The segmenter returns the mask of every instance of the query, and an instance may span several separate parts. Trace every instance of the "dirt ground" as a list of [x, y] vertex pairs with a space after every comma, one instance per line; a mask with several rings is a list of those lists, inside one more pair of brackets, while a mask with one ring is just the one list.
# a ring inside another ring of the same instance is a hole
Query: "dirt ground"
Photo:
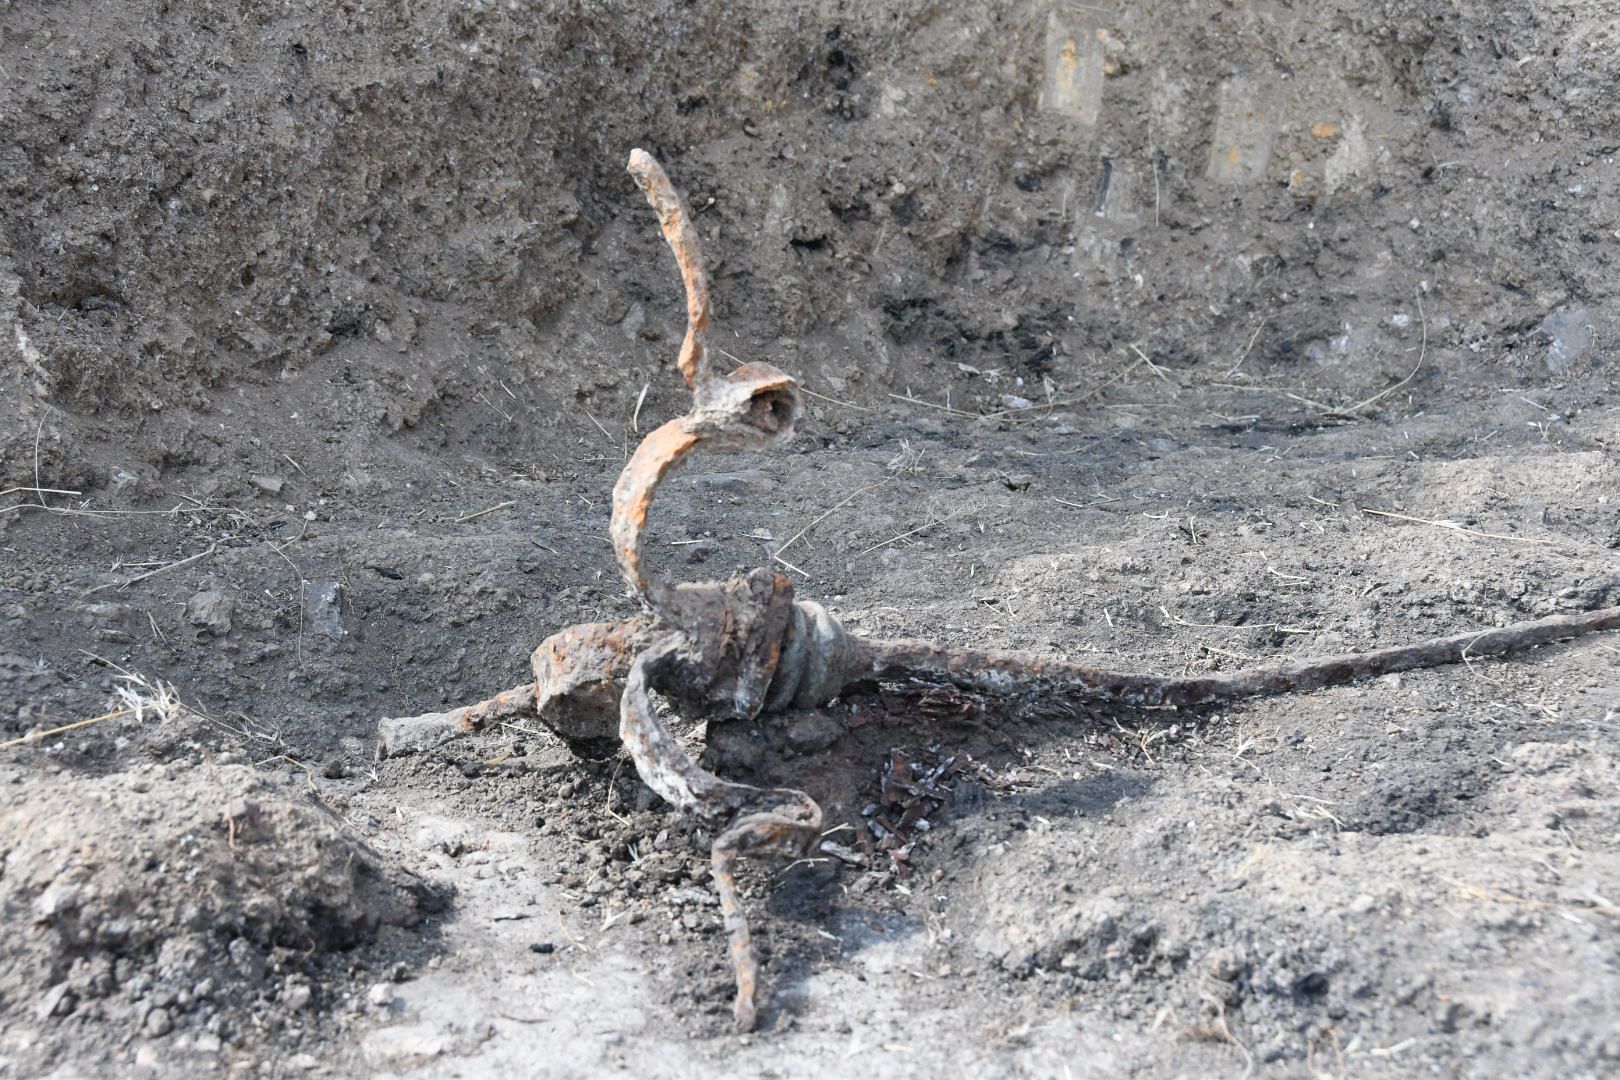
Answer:
[[731, 983], [703, 832], [650, 794], [622, 755], [587, 762], [523, 725], [376, 763], [376, 721], [475, 701], [526, 678], [528, 652], [556, 628], [633, 613], [606, 541], [609, 490], [637, 438], [687, 407], [673, 364], [685, 317], [673, 263], [623, 165], [633, 145], [659, 154], [698, 214], [727, 358], [770, 360], [804, 380], [812, 415], [788, 453], [702, 457], [667, 483], [654, 516], [654, 559], [672, 577], [707, 580], [783, 558], [798, 588], [861, 633], [1037, 650], [1140, 671], [1219, 671], [1620, 603], [1620, 94], [1620, 18], [1601, 0], [1059, 3], [292, 2], [0, 2], [0, 903], [0, 1076], [826, 1076], [1614, 1076], [1620, 1069], [1620, 640], [1613, 633], [1497, 659], [1195, 714], [998, 710], [994, 703], [886, 692], [767, 722], [687, 732], [722, 775], [804, 787], [843, 825], [882, 811], [884, 763], [970, 753], [982, 765], [943, 789], [905, 858], [751, 866], [743, 877], [771, 997], [755, 1035], [729, 1033]]

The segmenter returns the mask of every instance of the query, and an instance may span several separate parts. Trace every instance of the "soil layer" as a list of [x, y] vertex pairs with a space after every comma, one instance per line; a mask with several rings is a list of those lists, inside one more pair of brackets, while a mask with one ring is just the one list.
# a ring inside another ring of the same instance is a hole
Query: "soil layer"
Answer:
[[[0, 866], [0, 1076], [381, 1075], [1028, 1075], [1606, 1076], [1620, 1063], [1620, 643], [1614, 635], [1205, 713], [1003, 709], [961, 694], [890, 687], [812, 712], [685, 733], [722, 775], [808, 790], [849, 854], [744, 872], [769, 999], [757, 1034], [728, 1033], [731, 984], [702, 831], [651, 795], [622, 755], [587, 761], [524, 725], [378, 764], [376, 721], [473, 702], [525, 679], [529, 651], [556, 628], [632, 614], [606, 539], [610, 488], [636, 440], [688, 404], [673, 367], [685, 317], [675, 268], [623, 163], [633, 145], [658, 154], [692, 206], [710, 260], [722, 356], [772, 362], [804, 380], [812, 413], [788, 453], [701, 457], [664, 486], [649, 548], [663, 574], [693, 581], [774, 564], [857, 632], [1051, 652], [1127, 669], [1200, 672], [1370, 647], [1620, 602], [1619, 20], [1598, 0], [1140, 4], [759, 2], [0, 3]], [[897, 804], [884, 769], [965, 754], [898, 849], [861, 843]]]

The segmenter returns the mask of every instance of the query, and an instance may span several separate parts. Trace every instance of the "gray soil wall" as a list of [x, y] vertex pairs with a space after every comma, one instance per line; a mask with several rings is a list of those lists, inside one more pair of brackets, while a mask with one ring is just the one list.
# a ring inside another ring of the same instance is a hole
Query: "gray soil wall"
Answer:
[[692, 580], [786, 558], [801, 595], [826, 600], [857, 630], [1058, 652], [1136, 669], [1224, 670], [1619, 602], [1620, 13], [1599, 0], [1058, 3], [0, 2], [0, 490], [0, 743], [110, 712], [111, 719], [1, 749], [0, 1075], [334, 1073], [580, 1075], [619, 1065], [644, 1073], [1171, 1075], [1270, 1070], [1279, 1075], [1601, 1075], [1620, 1059], [1620, 978], [1613, 946], [1620, 873], [1620, 667], [1609, 639], [1191, 718], [999, 714], [991, 703], [848, 702], [780, 730], [711, 730], [710, 763], [729, 775], [805, 786], [839, 823], [860, 821], [892, 751], [969, 748], [1011, 783], [1011, 795], [963, 783], [901, 867], [814, 863], [747, 879], [775, 1003], [751, 1040], [724, 1033], [729, 979], [705, 869], [707, 836], [653, 798], [623, 761], [579, 762], [538, 732], [515, 730], [380, 767], [370, 759], [377, 718], [469, 703], [523, 679], [528, 650], [561, 625], [631, 614], [604, 542], [610, 486], [640, 436], [687, 407], [673, 364], [685, 322], [675, 269], [623, 164], [635, 145], [659, 155], [692, 206], [709, 257], [723, 357], [776, 362], [818, 396], [792, 452], [694, 463], [659, 502], [655, 562]]

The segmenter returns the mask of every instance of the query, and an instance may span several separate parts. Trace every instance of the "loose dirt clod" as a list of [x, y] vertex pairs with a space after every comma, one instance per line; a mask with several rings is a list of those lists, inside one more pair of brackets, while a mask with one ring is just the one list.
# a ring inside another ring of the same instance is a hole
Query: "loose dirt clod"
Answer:
[[752, 1030], [758, 1017], [757, 966], [733, 877], [740, 854], [803, 857], [821, 837], [822, 808], [802, 790], [751, 786], [719, 779], [688, 758], [653, 709], [652, 692], [665, 696], [689, 719], [734, 720], [815, 707], [879, 682], [943, 683], [1008, 700], [1056, 699], [1190, 710], [1245, 697], [1302, 692], [1384, 674], [1503, 654], [1620, 625], [1620, 606], [1567, 614], [1383, 649], [1204, 677], [1170, 677], [1110, 671], [1028, 653], [967, 649], [921, 641], [856, 639], [819, 603], [794, 599], [790, 578], [761, 568], [723, 582], [668, 584], [651, 575], [642, 559], [644, 527], [658, 485], [695, 450], [780, 447], [795, 435], [803, 408], [798, 382], [770, 364], [748, 363], [722, 378], [711, 371], [705, 338], [710, 316], [708, 285], [698, 238], [682, 199], [652, 156], [635, 149], [628, 166], [655, 211], [681, 271], [688, 304], [688, 326], [677, 365], [693, 396], [692, 410], [655, 430], [642, 441], [615, 486], [611, 531], [619, 570], [647, 612], [632, 621], [576, 625], [553, 635], [533, 653], [534, 681], [472, 706], [446, 712], [383, 720], [378, 727], [380, 757], [420, 750], [511, 717], [535, 715], [569, 744], [580, 749], [615, 738], [610, 718], [617, 702], [617, 732], [644, 782], [664, 799], [718, 829], [711, 857], [737, 986], [733, 1015], [738, 1030]]
[[0, 824], [5, 872], [0, 878], [0, 910], [5, 916], [9, 946], [4, 968], [10, 986], [48, 987], [36, 1006], [41, 1021], [75, 1011], [125, 1019], [154, 1038], [169, 1033], [177, 994], [186, 1013], [209, 1010], [208, 1034], [229, 1037], [242, 1017], [275, 993], [283, 975], [300, 977], [325, 954], [339, 954], [375, 937], [382, 927], [413, 927], [437, 901], [418, 878], [394, 868], [297, 782], [239, 764], [193, 769], [148, 763], [115, 775], [76, 778], [71, 784], [45, 774], [14, 780], [0, 794]]

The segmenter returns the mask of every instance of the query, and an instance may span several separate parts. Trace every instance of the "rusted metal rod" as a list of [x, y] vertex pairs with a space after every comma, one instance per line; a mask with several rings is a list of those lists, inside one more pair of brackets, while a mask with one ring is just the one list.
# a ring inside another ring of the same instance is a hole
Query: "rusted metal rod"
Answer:
[[1501, 655], [1598, 631], [1620, 629], [1620, 606], [1559, 615], [1488, 630], [1460, 634], [1363, 652], [1340, 654], [1210, 676], [1174, 677], [1127, 673], [1089, 667], [1029, 653], [958, 648], [920, 641], [857, 640], [857, 669], [869, 678], [899, 680], [929, 678], [999, 697], [1042, 693], [1137, 706], [1171, 706], [1188, 709], [1255, 697], [1306, 692], [1383, 675]]
[[[797, 600], [790, 625], [781, 646], [782, 659], [760, 716], [826, 704], [872, 681], [945, 683], [1000, 699], [1048, 696], [1101, 703], [1192, 709], [1257, 697], [1306, 692], [1399, 672], [1509, 654], [1595, 632], [1620, 629], [1620, 606], [1560, 615], [1365, 652], [1341, 654], [1211, 676], [1182, 677], [1123, 672], [1085, 666], [1038, 654], [998, 650], [978, 650], [910, 639], [888, 640], [845, 636], [836, 621], [820, 623], [819, 635], [803, 629], [812, 617], [832, 618], [819, 605]], [[381, 757], [414, 752], [516, 716], [533, 717], [537, 708], [535, 683], [527, 683], [479, 704], [446, 712], [383, 721], [379, 728]], [[549, 698], [548, 726], [573, 742], [588, 742], [607, 733], [586, 723], [597, 711], [581, 708], [580, 694], [572, 689]], [[601, 697], [616, 700], [622, 692], [622, 677], [604, 684], [611, 689]], [[556, 714], [564, 702], [584, 715], [577, 721]], [[554, 689], [560, 682], [554, 673], [539, 680]], [[548, 652], [555, 650], [561, 633], [548, 640]], [[635, 623], [597, 624], [632, 629]]]
[[705, 339], [710, 317], [708, 284], [699, 241], [683, 201], [653, 157], [635, 149], [628, 168], [645, 193], [680, 269], [687, 299], [688, 327], [678, 360], [679, 373], [693, 393], [692, 409], [648, 434], [627, 464], [614, 489], [611, 531], [618, 568], [645, 611], [635, 620], [570, 626], [547, 639], [532, 655], [535, 680], [473, 706], [415, 717], [384, 719], [379, 726], [379, 757], [424, 750], [453, 737], [519, 717], [535, 717], [577, 749], [622, 742], [644, 783], [667, 801], [718, 829], [711, 856], [737, 989], [732, 1013], [738, 1030], [753, 1029], [758, 1017], [758, 970], [734, 875], [739, 855], [802, 856], [818, 841], [822, 810], [805, 792], [785, 788], [762, 788], [720, 779], [689, 759], [652, 709], [650, 694], [656, 690], [690, 718], [745, 719], [824, 705], [858, 687], [884, 681], [941, 682], [1004, 699], [1053, 697], [1138, 706], [1193, 708], [1254, 696], [1308, 691], [1372, 676], [1505, 653], [1620, 626], [1620, 607], [1557, 616], [1396, 647], [1211, 676], [1171, 677], [1115, 672], [1028, 653], [968, 649], [921, 641], [864, 639], [851, 636], [820, 603], [795, 600], [789, 578], [761, 569], [720, 582], [670, 584], [655, 577], [643, 562], [643, 535], [658, 486], [680, 463], [699, 450], [779, 447], [794, 436], [803, 410], [797, 381], [769, 364], [746, 364], [722, 378], [710, 370]]

